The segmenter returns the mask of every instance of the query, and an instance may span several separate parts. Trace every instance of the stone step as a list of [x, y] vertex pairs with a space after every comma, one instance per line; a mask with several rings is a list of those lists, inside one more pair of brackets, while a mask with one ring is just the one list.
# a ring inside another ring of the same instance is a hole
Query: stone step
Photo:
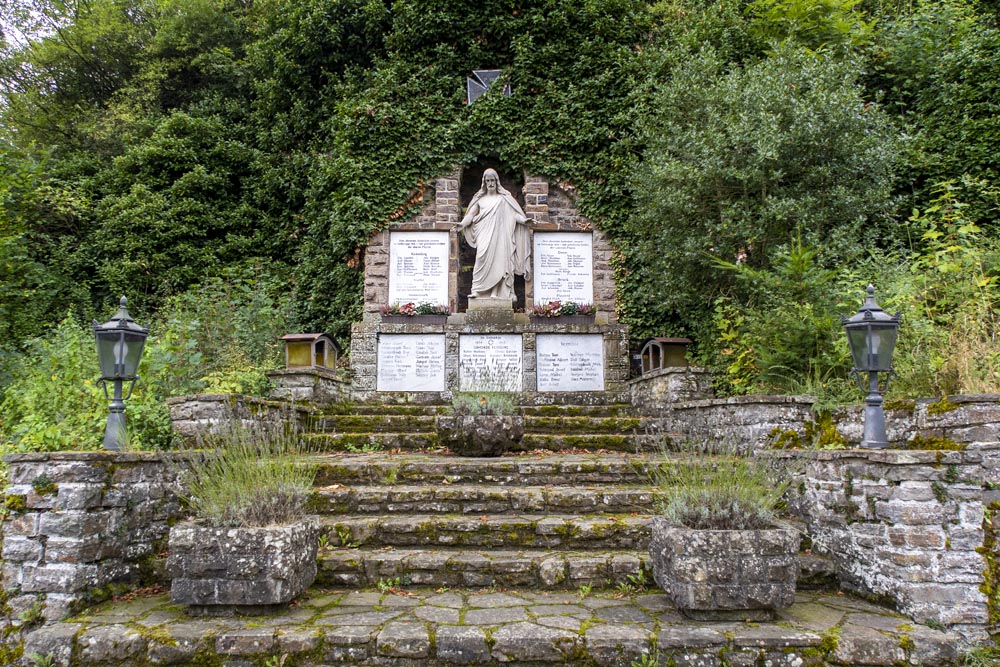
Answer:
[[369, 453], [365, 454], [328, 454], [315, 457], [319, 467], [316, 479], [317, 486], [371, 484], [375, 485], [414, 484], [444, 485], [449, 484], [485, 484], [511, 486], [564, 486], [585, 487], [597, 484], [639, 485], [648, 483], [651, 471], [667, 459], [660, 455], [614, 453], [598, 455], [588, 454], [556, 454], [507, 456], [492, 458], [469, 458], [428, 454]]
[[595, 434], [557, 435], [553, 434], [526, 432], [518, 446], [516, 451], [529, 451], [544, 450], [556, 452], [578, 450], [624, 452], [659, 452], [663, 445], [663, 436], [634, 433], [614, 434], [609, 433]]
[[[322, 433], [364, 434], [373, 433], [433, 433], [435, 429], [435, 415], [363, 414], [346, 414], [342, 415], [324, 415], [313, 418], [306, 429], [311, 432]], [[656, 420], [650, 418], [575, 416], [551, 416], [527, 415], [524, 424], [526, 433], [572, 435], [626, 434], [643, 433], [652, 430]]]
[[316, 452], [337, 452], [360, 453], [385, 452], [393, 450], [410, 451], [432, 450], [439, 447], [437, 435], [433, 430], [426, 432], [402, 432], [322, 433], [323, 432], [306, 433], [305, 438], [311, 451]]
[[593, 417], [597, 418], [632, 417], [636, 415], [636, 409], [629, 403], [610, 403], [606, 404], [586, 405], [569, 405], [563, 404], [541, 405], [526, 405], [521, 407], [522, 413], [526, 416], [553, 417]]
[[622, 417], [568, 416], [555, 416], [525, 415], [525, 433], [543, 434], [621, 434], [644, 433], [652, 428], [656, 420], [650, 418]]
[[127, 598], [32, 632], [25, 642], [24, 655], [53, 656], [56, 664], [71, 664], [77, 667], [144, 667], [148, 665], [358, 665], [364, 667], [451, 667], [505, 664], [514, 667], [628, 667], [632, 665], [738, 666], [863, 665], [870, 667], [905, 665], [944, 667], [958, 663], [961, 637], [926, 626], [863, 600], [841, 595], [801, 594], [771, 622], [699, 623], [682, 618], [665, 594], [620, 595], [578, 591], [473, 590], [357, 591], [313, 588], [286, 611], [261, 618], [236, 616], [191, 618], [164, 594]]
[[495, 514], [511, 512], [551, 513], [555, 514], [652, 512], [655, 498], [662, 494], [646, 486], [614, 486], [606, 485], [586, 487], [572, 486], [510, 486], [465, 484], [417, 485], [401, 484], [386, 486], [350, 486], [336, 484], [316, 488], [309, 502], [309, 511], [320, 514], [394, 514], [405, 513], [434, 514]]
[[397, 516], [356, 516], [322, 517], [322, 531], [326, 543], [335, 546], [387, 546], [398, 547], [421, 546], [492, 547], [510, 549], [526, 548], [595, 549], [646, 549], [650, 534], [650, 516], [645, 514], [562, 515], [554, 514], [490, 515], [470, 516], [414, 514]]
[[575, 551], [528, 550], [421, 549], [405, 548], [376, 550], [327, 548], [320, 551], [317, 580], [319, 584], [337, 587], [503, 587], [526, 587], [544, 589], [576, 590], [582, 587], [601, 589], [614, 588], [624, 593], [635, 593], [654, 585], [646, 551]]
[[[327, 545], [319, 551], [318, 584], [336, 587], [387, 587], [522, 587], [547, 590], [614, 589], [622, 594], [640, 592], [645, 588], [655, 588], [647, 550], [598, 550], [576, 551], [537, 549], [508, 550], [504, 549], [422, 548], [338, 548]], [[797, 587], [799, 591], [837, 590], [837, 578], [830, 560], [803, 552], [799, 557], [800, 571]]]
[[357, 434], [366, 433], [429, 433], [435, 431], [435, 415], [369, 414], [348, 414], [346, 415], [327, 415], [318, 417], [309, 424], [308, 430], [312, 432]]

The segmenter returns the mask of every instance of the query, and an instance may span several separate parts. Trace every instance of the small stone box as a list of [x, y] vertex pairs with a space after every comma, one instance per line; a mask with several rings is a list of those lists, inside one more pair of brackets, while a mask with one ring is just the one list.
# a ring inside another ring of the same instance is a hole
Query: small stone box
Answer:
[[656, 583], [670, 595], [680, 611], [697, 620], [767, 620], [775, 610], [789, 606], [794, 603], [798, 566], [799, 533], [791, 528], [780, 527], [754, 530], [697, 530], [673, 526], [663, 517], [653, 519], [650, 549], [651, 563]]
[[167, 572], [171, 579], [171, 598], [174, 603], [188, 605], [193, 614], [202, 614], [234, 610], [249, 613], [268, 610], [276, 605], [286, 604], [302, 593], [315, 579], [319, 527], [316, 520], [310, 518], [291, 525], [261, 527], [217, 528], [198, 522], [188, 522], [171, 527], [169, 542], [170, 552], [167, 562]]

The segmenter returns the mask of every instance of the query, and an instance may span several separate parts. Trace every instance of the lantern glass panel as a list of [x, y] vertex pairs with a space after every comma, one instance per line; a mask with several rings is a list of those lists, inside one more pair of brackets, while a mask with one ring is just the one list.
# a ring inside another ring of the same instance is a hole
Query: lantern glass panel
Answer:
[[324, 341], [320, 340], [315, 343], [315, 365], [324, 368], [326, 367], [326, 346]]
[[302, 342], [287, 342], [287, 364], [288, 368], [305, 368], [313, 366], [312, 353], [312, 341], [306, 341]]
[[131, 378], [136, 376], [146, 337], [146, 333], [128, 332], [123, 335], [123, 344], [122, 354], [118, 358], [122, 366], [120, 370], [123, 377]]
[[868, 347], [868, 326], [864, 325], [861, 326], [851, 327], [847, 329], [849, 345], [852, 355], [855, 368], [861, 372], [871, 370], [869, 366], [870, 357]]
[[891, 361], [898, 331], [894, 324], [871, 324], [872, 333], [871, 337], [872, 343], [871, 353], [872, 357], [873, 370], [884, 371], [888, 371], [891, 367]]
[[121, 331], [110, 330], [112, 331], [100, 331], [96, 333], [97, 348], [102, 378], [115, 378], [118, 359], [116, 352], [121, 346]]

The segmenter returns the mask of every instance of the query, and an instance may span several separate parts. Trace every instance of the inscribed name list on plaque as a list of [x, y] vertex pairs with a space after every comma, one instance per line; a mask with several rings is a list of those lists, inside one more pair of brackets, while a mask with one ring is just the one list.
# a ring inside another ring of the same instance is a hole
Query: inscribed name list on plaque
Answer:
[[599, 334], [537, 334], [536, 341], [537, 390], [541, 392], [570, 391], [604, 391], [604, 368], [603, 337]]
[[459, 342], [459, 367], [460, 391], [499, 391], [516, 392], [522, 390], [522, 339], [520, 334], [491, 334], [473, 335], [460, 335]]
[[390, 232], [390, 266], [388, 303], [427, 303], [444, 305], [448, 303], [448, 274], [450, 241], [448, 232]]
[[425, 391], [437, 392], [445, 390], [445, 336], [441, 334], [380, 334], [378, 338], [377, 357], [377, 391], [411, 391], [416, 392]]
[[593, 294], [593, 237], [592, 233], [564, 232], [535, 232], [534, 237], [534, 303], [541, 304], [555, 301], [593, 304]]

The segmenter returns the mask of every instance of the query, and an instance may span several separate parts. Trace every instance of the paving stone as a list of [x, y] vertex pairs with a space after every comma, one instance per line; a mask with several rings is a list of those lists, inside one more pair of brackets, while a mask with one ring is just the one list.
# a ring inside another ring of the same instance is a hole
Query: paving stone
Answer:
[[535, 620], [535, 623], [542, 626], [567, 630], [577, 632], [581, 629], [583, 622], [581, 619], [568, 616], [544, 616]]
[[439, 660], [461, 664], [478, 663], [486, 663], [490, 658], [490, 654], [483, 629], [476, 627], [443, 626], [438, 628], [435, 637], [437, 656]]
[[796, 630], [773, 625], [751, 625], [749, 626], [741, 626], [730, 633], [731, 641], [735, 647], [781, 648], [792, 646], [801, 647], [818, 646], [822, 638], [817, 634], [800, 630]]
[[462, 596], [456, 593], [450, 592], [438, 594], [426, 598], [425, 602], [427, 605], [431, 605], [444, 607], [459, 608], [464, 606], [464, 600]]
[[522, 606], [526, 604], [525, 599], [502, 593], [494, 593], [492, 594], [472, 595], [468, 597], [468, 605], [471, 607], [490, 608], [505, 607]]
[[582, 619], [592, 618], [593, 613], [580, 605], [572, 604], [541, 604], [528, 607], [528, 612], [533, 615], [538, 617], [549, 616], [570, 616]]
[[415, 608], [413, 612], [414, 616], [421, 619], [437, 623], [458, 623], [460, 618], [460, 610], [458, 609], [443, 607], [435, 607], [426, 605]]
[[188, 664], [199, 648], [207, 645], [215, 626], [208, 623], [194, 621], [173, 624], [163, 629], [167, 632], [166, 641], [160, 642], [154, 635], [149, 644], [148, 655], [151, 663], [157, 665], [184, 665]]
[[833, 658], [842, 663], [853, 666], [872, 665], [888, 665], [905, 660], [905, 654], [897, 639], [890, 637], [870, 628], [847, 624], [841, 628]]
[[676, 608], [669, 596], [662, 593], [656, 594], [640, 595], [635, 598], [637, 606], [644, 609], [649, 612], [658, 612], [672, 610]]
[[374, 606], [379, 604], [383, 596], [381, 593], [369, 592], [352, 592], [343, 597], [340, 601], [340, 606]]
[[717, 646], [726, 644], [728, 640], [722, 631], [702, 626], [672, 626], [661, 629], [657, 638], [657, 646], [662, 649], [682, 649], [688, 647]]
[[561, 630], [543, 627], [533, 623], [515, 623], [505, 626], [493, 633], [494, 642], [491, 655], [500, 662], [520, 661], [560, 661], [573, 654], [579, 638], [576, 634]]
[[81, 661], [85, 663], [125, 662], [147, 651], [147, 642], [138, 632], [121, 625], [108, 625], [98, 627], [88, 628], [82, 631], [77, 638], [77, 643], [80, 654]]
[[810, 630], [821, 633], [839, 624], [843, 621], [845, 613], [842, 609], [838, 609], [825, 605], [812, 602], [800, 602], [777, 612], [777, 619], [790, 621], [803, 626]]
[[273, 628], [243, 628], [243, 629], [227, 631], [221, 634], [216, 640], [216, 651], [225, 655], [244, 656], [271, 652], [275, 642], [275, 632]]
[[426, 625], [415, 623], [388, 623], [377, 636], [377, 650], [379, 655], [391, 657], [410, 658], [424, 658], [430, 654], [431, 646], [430, 638]]
[[505, 623], [528, 620], [528, 616], [524, 607], [501, 607], [489, 609], [471, 609], [465, 613], [464, 623], [470, 625], [493, 626]]
[[601, 666], [616, 667], [620, 665], [628, 665], [641, 659], [641, 655], [650, 653], [650, 645], [653, 638], [652, 633], [635, 627], [619, 626], [608, 624], [602, 624], [588, 628], [585, 634], [586, 647], [590, 656]]
[[392, 594], [385, 594], [379, 603], [380, 607], [396, 608], [405, 607], [413, 607], [420, 604], [420, 600], [414, 597]]
[[916, 626], [906, 632], [914, 643], [914, 647], [911, 652], [910, 663], [918, 665], [944, 665], [956, 663], [959, 656], [959, 652], [953, 637], [945, 633], [922, 626]]
[[27, 634], [24, 645], [24, 655], [51, 655], [54, 663], [60, 667], [67, 667], [70, 662], [73, 646], [74, 637], [81, 629], [83, 625], [76, 623], [59, 623], [59, 624], [44, 626]]
[[624, 606], [607, 607], [601, 608], [596, 610], [596, 616], [602, 620], [615, 623], [640, 623], [651, 622], [653, 619], [643, 611], [632, 606]]
[[306, 629], [299, 630], [293, 629], [280, 631], [276, 638], [276, 647], [278, 652], [292, 654], [310, 652], [316, 649], [320, 641], [320, 634], [318, 630]]

